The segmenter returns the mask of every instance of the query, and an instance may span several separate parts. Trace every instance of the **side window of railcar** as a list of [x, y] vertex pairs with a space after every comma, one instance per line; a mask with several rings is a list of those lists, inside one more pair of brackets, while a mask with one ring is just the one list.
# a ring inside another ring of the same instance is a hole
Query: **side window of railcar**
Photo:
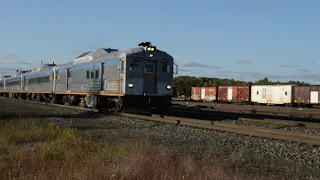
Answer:
[[161, 63], [161, 69], [163, 73], [169, 73], [170, 71], [170, 65], [167, 64], [169, 63], [165, 60], [162, 60]]
[[139, 72], [140, 70], [140, 59], [139, 58], [135, 58], [133, 62], [131, 63], [130, 63], [129, 67], [129, 71], [132, 72]]
[[95, 78], [94, 77], [94, 73], [95, 72], [91, 71], [91, 79]]
[[70, 78], [72, 77], [72, 70], [71, 69], [67, 69], [67, 77]]
[[99, 70], [96, 70], [95, 73], [95, 78], [98, 79], [99, 77]]
[[91, 72], [87, 71], [87, 79], [90, 79], [90, 73]]

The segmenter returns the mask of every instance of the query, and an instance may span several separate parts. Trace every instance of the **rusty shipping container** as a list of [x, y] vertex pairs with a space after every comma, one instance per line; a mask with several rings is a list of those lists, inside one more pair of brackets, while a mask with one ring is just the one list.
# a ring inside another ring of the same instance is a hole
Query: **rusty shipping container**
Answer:
[[233, 90], [232, 88], [233, 93], [232, 100], [235, 101], [242, 102], [246, 101], [250, 101], [251, 94], [251, 90], [250, 86], [233, 86]]
[[191, 99], [196, 101], [200, 100], [201, 96], [201, 87], [191, 87]]
[[217, 87], [205, 87], [205, 93], [203, 101], [204, 100], [209, 101], [213, 101], [217, 100]]
[[228, 101], [241, 102], [245, 102], [250, 101], [251, 94], [250, 90], [251, 90], [250, 86], [219, 86], [218, 89], [218, 96], [220, 101]]
[[217, 87], [192, 87], [192, 94], [191, 99], [193, 100], [197, 100], [195, 101], [199, 100], [210, 101], [215, 101], [217, 98]]
[[302, 104], [319, 104], [320, 102], [319, 98], [320, 96], [320, 86], [314, 85], [310, 86], [295, 86], [294, 89], [294, 99], [293, 99], [295, 103]]
[[223, 101], [231, 101], [232, 99], [232, 86], [219, 86], [218, 89], [218, 100]]

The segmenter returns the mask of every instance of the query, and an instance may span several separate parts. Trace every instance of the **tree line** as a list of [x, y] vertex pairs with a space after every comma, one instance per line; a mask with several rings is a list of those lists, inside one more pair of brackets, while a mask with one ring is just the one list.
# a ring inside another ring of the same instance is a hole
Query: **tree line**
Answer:
[[281, 81], [271, 81], [267, 78], [266, 77], [257, 81], [254, 82], [250, 81], [249, 82], [231, 79], [210, 78], [206, 77], [183, 76], [182, 76], [177, 76], [179, 77], [174, 77], [173, 81], [176, 93], [180, 95], [191, 96], [191, 87], [209, 87], [224, 86], [224, 85], [228, 86], [255, 85], [273, 85], [277, 84], [282, 85], [297, 85], [301, 86], [306, 85], [310, 85], [309, 83], [297, 81], [279, 82]]

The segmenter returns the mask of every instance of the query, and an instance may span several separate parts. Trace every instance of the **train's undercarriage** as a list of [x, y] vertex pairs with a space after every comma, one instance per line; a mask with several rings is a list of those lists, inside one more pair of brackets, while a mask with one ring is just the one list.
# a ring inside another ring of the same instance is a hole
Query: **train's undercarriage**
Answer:
[[130, 95], [124, 97], [124, 111], [137, 112], [140, 110], [142, 111], [146, 111], [154, 113], [161, 113], [166, 111], [170, 108], [171, 104], [171, 96], [130, 96]]
[[62, 104], [70, 106], [76, 106], [92, 108], [97, 108], [105, 111], [114, 112], [120, 112], [118, 111], [127, 112], [140, 112], [144, 113], [146, 112], [155, 113], [159, 113], [167, 111], [171, 105], [171, 96], [136, 96], [132, 95], [122, 96], [105, 96], [89, 95], [67, 94], [40, 93], [39, 93], [0, 93], [0, 96], [9, 97], [7, 98], [23, 99], [33, 101], [43, 102], [50, 103]]

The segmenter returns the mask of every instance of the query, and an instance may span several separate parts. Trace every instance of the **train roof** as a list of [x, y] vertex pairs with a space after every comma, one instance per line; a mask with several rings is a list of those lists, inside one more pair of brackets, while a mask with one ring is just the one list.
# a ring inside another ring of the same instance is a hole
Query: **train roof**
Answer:
[[[43, 72], [50, 72], [53, 68], [62, 69], [82, 64], [97, 63], [107, 60], [116, 59], [124, 57], [127, 55], [139, 53], [144, 51], [146, 50], [142, 47], [135, 47], [137, 48], [132, 48], [123, 50], [119, 50], [114, 48], [101, 48], [94, 50], [85, 52], [76, 57], [75, 59], [69, 62], [62, 64], [44, 64], [34, 68], [31, 70], [15, 72], [13, 75], [0, 77], [0, 79], [4, 79], [7, 78], [9, 79], [21, 74], [25, 74], [27, 76], [40, 73]], [[161, 53], [164, 55], [168, 55], [166, 52], [156, 49], [156, 51]]]

